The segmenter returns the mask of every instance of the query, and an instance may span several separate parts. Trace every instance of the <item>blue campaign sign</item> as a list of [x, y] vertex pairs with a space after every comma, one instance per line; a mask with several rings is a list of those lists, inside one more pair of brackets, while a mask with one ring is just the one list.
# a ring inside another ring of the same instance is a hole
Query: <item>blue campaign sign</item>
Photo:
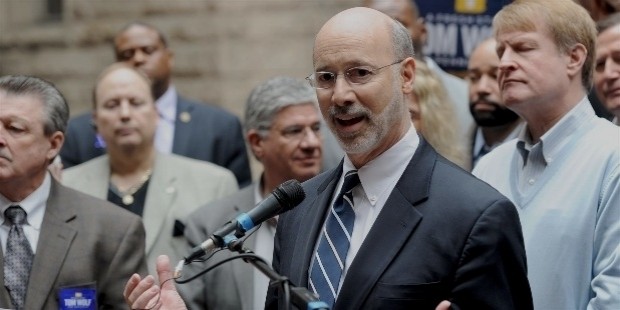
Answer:
[[428, 32], [427, 40], [424, 50], [425, 55], [431, 57], [443, 68], [450, 71], [460, 71], [466, 69], [469, 56], [476, 45], [486, 38], [492, 36], [492, 29], [491, 25], [493, 17], [504, 5], [509, 4], [512, 0], [420, 0], [416, 1]]

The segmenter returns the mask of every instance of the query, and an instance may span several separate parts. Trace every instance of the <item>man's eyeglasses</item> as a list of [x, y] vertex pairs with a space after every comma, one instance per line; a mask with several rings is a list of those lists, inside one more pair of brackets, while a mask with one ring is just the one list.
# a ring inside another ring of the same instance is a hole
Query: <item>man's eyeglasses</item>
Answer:
[[[307, 137], [309, 132], [318, 137], [322, 136], [320, 131], [321, 127], [320, 123], [310, 125], [291, 125], [279, 130], [280, 135], [289, 140], [301, 140]], [[269, 130], [273, 128], [269, 126], [260, 128], [263, 130]]]
[[[351, 84], [364, 84], [368, 82], [382, 69], [402, 62], [404, 60], [400, 60], [378, 68], [373, 68], [366, 66], [353, 67], [348, 69], [344, 72], [345, 79]], [[307, 79], [312, 87], [319, 89], [328, 89], [333, 87], [339, 74], [337, 73], [320, 71], [322, 72], [316, 72], [305, 78]]]

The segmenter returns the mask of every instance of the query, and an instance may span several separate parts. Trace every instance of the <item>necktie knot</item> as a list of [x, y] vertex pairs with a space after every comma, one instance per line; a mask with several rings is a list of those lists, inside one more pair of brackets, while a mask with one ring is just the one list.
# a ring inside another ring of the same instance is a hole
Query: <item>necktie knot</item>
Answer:
[[[341, 189], [340, 194], [337, 198], [334, 207], [335, 211], [340, 214], [345, 211], [343, 208], [348, 207], [352, 211], [351, 207], [353, 204], [353, 198], [352, 189], [361, 183], [358, 175], [357, 170], [349, 170], [345, 175], [343, 184]], [[343, 200], [348, 200], [348, 205], [343, 204]]]
[[12, 206], [8, 208], [7, 208], [4, 213], [9, 222], [13, 225], [22, 225], [25, 223], [26, 219], [26, 212], [19, 206]]
[[342, 194], [347, 194], [355, 187], [360, 183], [359, 175], [357, 170], [349, 170], [345, 175], [343, 185], [341, 191]]

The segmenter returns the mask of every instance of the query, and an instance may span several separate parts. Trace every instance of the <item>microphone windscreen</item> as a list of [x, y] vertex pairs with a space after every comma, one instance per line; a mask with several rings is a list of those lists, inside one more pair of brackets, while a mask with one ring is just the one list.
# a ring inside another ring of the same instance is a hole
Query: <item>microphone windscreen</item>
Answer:
[[283, 183], [272, 192], [280, 204], [282, 208], [280, 213], [285, 212], [295, 207], [305, 199], [305, 193], [299, 181], [292, 179], [294, 180], [289, 180]]

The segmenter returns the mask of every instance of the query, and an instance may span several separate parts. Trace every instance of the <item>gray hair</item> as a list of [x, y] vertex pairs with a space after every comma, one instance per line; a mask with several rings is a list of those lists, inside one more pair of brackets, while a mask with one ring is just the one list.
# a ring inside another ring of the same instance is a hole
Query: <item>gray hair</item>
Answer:
[[403, 60], [408, 57], [414, 57], [415, 53], [410, 33], [400, 22], [396, 20], [392, 20], [392, 42], [394, 54], [396, 60]]
[[9, 95], [23, 96], [30, 95], [38, 97], [41, 101], [45, 109], [43, 126], [45, 135], [49, 136], [58, 131], [64, 133], [66, 129], [69, 116], [69, 107], [64, 97], [53, 84], [40, 78], [29, 76], [17, 76], [9, 75], [0, 77], [0, 90], [5, 91]]
[[290, 77], [280, 76], [270, 79], [254, 88], [250, 94], [246, 102], [245, 115], [245, 131], [255, 129], [262, 135], [270, 128], [277, 113], [282, 109], [291, 106], [310, 104], [317, 105], [316, 91], [303, 80]]
[[615, 12], [617, 13], [612, 14], [601, 20], [597, 22], [596, 26], [599, 34], [610, 28], [620, 24], [620, 12]]

